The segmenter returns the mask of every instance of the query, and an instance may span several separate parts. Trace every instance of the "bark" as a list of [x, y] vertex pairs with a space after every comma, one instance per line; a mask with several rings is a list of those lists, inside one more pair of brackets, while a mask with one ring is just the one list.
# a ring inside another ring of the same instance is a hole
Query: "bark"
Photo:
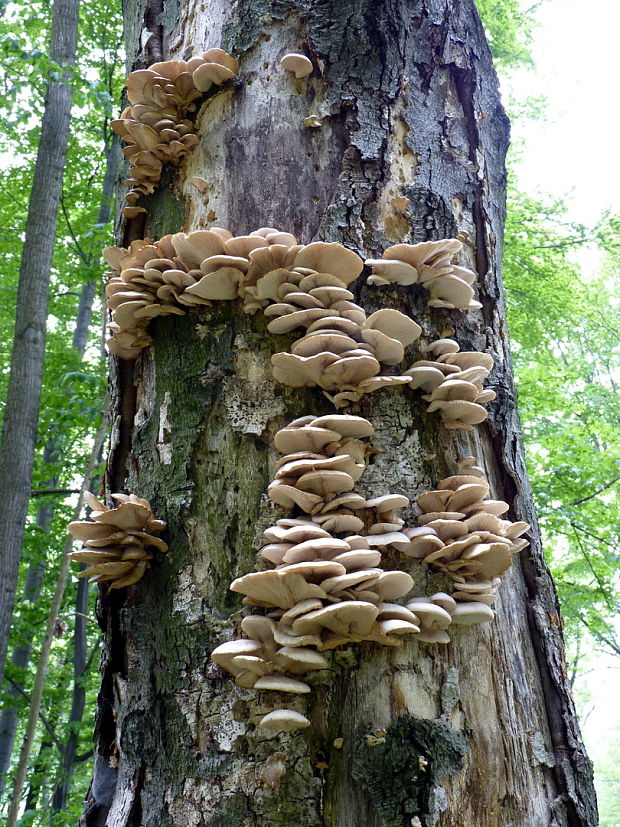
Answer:
[[[259, 735], [253, 722], [275, 702], [240, 688], [209, 662], [209, 652], [238, 626], [241, 602], [227, 590], [230, 579], [253, 569], [263, 529], [279, 515], [264, 496], [273, 464], [272, 434], [294, 416], [331, 411], [319, 391], [290, 391], [272, 382], [268, 364], [269, 353], [285, 349], [287, 340], [266, 334], [264, 319], [242, 317], [232, 305], [154, 324], [155, 344], [135, 365], [117, 364], [112, 381], [114, 420], [107, 490], [128, 490], [150, 499], [157, 515], [168, 521], [170, 552], [127, 594], [100, 595], [99, 617], [106, 636], [98, 710], [96, 769], [82, 823], [88, 827], [275, 825], [402, 827], [408, 825], [512, 827], [594, 827], [597, 821], [591, 766], [584, 752], [567, 683], [558, 602], [540, 548], [519, 433], [501, 280], [507, 126], [481, 24], [470, 0], [342, 0], [338, 3], [301, 0], [182, 3], [165, 6], [149, 39], [152, 10], [130, 1], [125, 8], [128, 54], [142, 42], [159, 45], [166, 60], [220, 44], [240, 59], [239, 80], [209, 97], [196, 117], [202, 144], [192, 152], [172, 191], [162, 188], [148, 201], [147, 236], [217, 224], [240, 235], [267, 224], [296, 233], [302, 242], [333, 239], [374, 257], [391, 243], [468, 235], [467, 262], [479, 271], [480, 314], [427, 310], [421, 289], [360, 288], [361, 303], [370, 311], [386, 305], [408, 312], [422, 325], [428, 342], [452, 325], [462, 349], [490, 350], [497, 361], [490, 386], [499, 394], [487, 421], [470, 434], [444, 431], [415, 392], [377, 392], [350, 409], [373, 421], [379, 453], [355, 489], [362, 494], [404, 493], [412, 499], [455, 469], [455, 458], [473, 452], [486, 467], [494, 496], [512, 504], [511, 517], [534, 525], [532, 548], [518, 556], [503, 584], [495, 623], [459, 632], [445, 649], [410, 642], [390, 651], [368, 644], [336, 651], [329, 673], [317, 673], [305, 711], [313, 727], [298, 734], [271, 739]], [[297, 83], [277, 67], [282, 53], [305, 50], [322, 72]], [[413, 562], [409, 566], [420, 595], [446, 585]], [[196, 174], [212, 182], [207, 201], [185, 183]], [[265, 779], [274, 762], [285, 772], [273, 788]], [[303, 128], [301, 121], [312, 113], [321, 119], [320, 129]], [[385, 741], [370, 747], [366, 735], [385, 729]], [[129, 225], [125, 242], [138, 231]]]
[[[43, 369], [49, 282], [57, 216], [69, 132], [72, 90], [69, 84], [69, 76], [66, 71], [59, 79], [48, 83], [21, 261], [12, 358], [0, 452], [0, 467], [6, 471], [0, 478], [0, 644], [0, 687], [2, 681], [18, 573], [18, 568], [31, 485], [33, 458], [37, 435], [41, 384]], [[56, 0], [53, 11], [50, 56], [61, 68], [75, 63], [78, 17], [78, 0]]]

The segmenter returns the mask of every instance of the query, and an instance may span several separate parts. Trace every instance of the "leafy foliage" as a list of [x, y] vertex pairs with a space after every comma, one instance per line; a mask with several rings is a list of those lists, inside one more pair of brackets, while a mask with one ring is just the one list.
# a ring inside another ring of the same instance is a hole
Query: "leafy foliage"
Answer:
[[618, 282], [613, 276], [613, 261], [609, 259], [598, 275], [585, 275], [573, 252], [586, 243], [590, 261], [596, 255], [593, 249], [597, 234], [563, 223], [561, 203], [547, 206], [511, 188], [504, 261], [508, 315], [524, 436], [528, 453], [528, 463], [547, 556], [558, 587], [568, 635], [580, 635], [584, 623], [598, 639], [615, 637], [607, 622], [617, 612], [618, 548], [620, 525], [618, 486], [620, 482], [620, 400], [616, 389], [620, 362], [620, 336], [612, 321], [620, 302]]
[[[54, 250], [38, 449], [32, 490], [77, 488], [104, 405], [106, 367], [101, 355], [101, 247], [110, 242], [111, 226], [101, 223], [101, 192], [106, 163], [105, 152], [113, 138], [107, 124], [120, 96], [122, 84], [120, 4], [100, 4], [85, 0], [81, 9], [78, 62], [72, 77], [74, 86], [72, 127]], [[0, 290], [0, 417], [3, 410], [9, 366], [20, 257], [47, 79], [60, 70], [47, 57], [51, 4], [36, 1], [31, 3], [10, 3], [0, 19], [0, 162], [3, 172], [0, 184], [0, 254], [4, 263]], [[61, 761], [60, 749], [67, 743], [73, 678], [73, 625], [75, 616], [76, 582], [66, 592], [54, 643], [41, 714], [42, 721], [34, 748], [24, 824], [76, 824], [91, 770], [93, 716], [98, 680], [96, 669], [99, 635], [96, 623], [88, 623], [90, 669], [83, 681], [87, 696], [86, 717], [79, 727], [77, 754], [82, 758], [66, 811], [54, 815], [49, 808]], [[7, 665], [7, 680], [20, 688], [17, 698], [4, 694], [2, 708], [17, 707], [21, 716], [13, 753], [16, 761], [36, 663], [66, 538], [66, 525], [72, 514], [71, 499], [58, 494], [33, 496], [22, 556], [18, 594], [23, 594], [27, 578], [38, 570], [44, 572], [38, 598], [18, 600], [10, 649], [31, 645], [33, 657], [25, 669]], [[93, 280], [98, 286], [88, 345], [83, 358], [72, 345], [82, 287]], [[1, 803], [11, 792], [9, 784]]]

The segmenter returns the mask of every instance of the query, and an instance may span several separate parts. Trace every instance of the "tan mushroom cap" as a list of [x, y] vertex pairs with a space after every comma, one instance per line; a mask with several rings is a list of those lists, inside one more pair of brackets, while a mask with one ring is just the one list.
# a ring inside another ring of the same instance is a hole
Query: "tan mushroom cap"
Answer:
[[310, 725], [310, 721], [300, 713], [287, 709], [279, 709], [265, 715], [258, 724], [259, 728], [269, 730], [287, 732], [306, 728]]
[[314, 418], [312, 421], [312, 427], [325, 428], [339, 433], [341, 437], [358, 438], [371, 437], [374, 433], [374, 427], [368, 420], [362, 417], [358, 416], [342, 414], [333, 414]]
[[452, 616], [446, 609], [432, 602], [431, 598], [425, 597], [419, 597], [411, 599], [406, 605], [406, 608], [410, 610], [419, 620], [422, 626], [426, 628], [434, 628], [444, 629], [448, 628], [452, 621]]
[[369, 633], [378, 614], [378, 608], [372, 604], [360, 601], [347, 601], [310, 612], [295, 619], [293, 623], [293, 630], [300, 634], [314, 634], [325, 628], [339, 635], [350, 637], [364, 636]]
[[192, 80], [197, 90], [201, 92], [205, 92], [209, 90], [213, 84], [220, 85], [235, 76], [234, 71], [218, 63], [210, 62], [204, 62], [192, 72]]
[[289, 609], [297, 603], [310, 598], [326, 598], [326, 592], [316, 584], [308, 583], [301, 574], [285, 569], [260, 572], [253, 572], [234, 580], [230, 586], [230, 590], [246, 595], [247, 599], [255, 605]]
[[372, 267], [373, 275], [368, 279], [368, 283], [379, 286], [390, 283], [406, 286], [416, 283], [418, 280], [418, 270], [410, 264], [399, 260], [377, 259], [369, 259], [365, 261], [366, 266]]
[[362, 259], [352, 251], [335, 242], [330, 243], [322, 242], [314, 242], [300, 249], [294, 261], [295, 267], [309, 268], [319, 273], [330, 273], [336, 276], [344, 282], [345, 286], [354, 281], [361, 273], [364, 265]]
[[297, 505], [307, 513], [311, 513], [321, 502], [323, 497], [308, 491], [304, 491], [294, 486], [283, 483], [276, 478], [268, 487], [267, 492], [270, 499], [274, 502], [286, 508], [291, 508]]
[[312, 649], [301, 647], [294, 647], [286, 646], [280, 648], [274, 656], [274, 661], [279, 667], [292, 674], [306, 674], [307, 672], [329, 668], [329, 661], [322, 655]]
[[276, 449], [283, 454], [289, 454], [300, 451], [306, 451], [319, 452], [329, 444], [340, 440], [340, 434], [331, 429], [306, 425], [299, 427], [293, 427], [289, 426], [281, 429], [277, 432], [274, 441]]
[[391, 337], [401, 342], [405, 347], [413, 343], [421, 334], [422, 330], [420, 326], [410, 318], [399, 311], [393, 309], [385, 308], [375, 312], [368, 317], [364, 326], [369, 329], [376, 329]]
[[444, 401], [441, 400], [432, 402], [427, 409], [430, 412], [439, 410], [445, 420], [466, 425], [473, 425], [478, 424], [485, 420], [487, 416], [487, 412], [483, 407], [472, 402], [460, 401]]
[[280, 65], [287, 71], [294, 73], [295, 77], [299, 79], [308, 75], [313, 71], [313, 64], [305, 55], [298, 53], [287, 53], [280, 61]]

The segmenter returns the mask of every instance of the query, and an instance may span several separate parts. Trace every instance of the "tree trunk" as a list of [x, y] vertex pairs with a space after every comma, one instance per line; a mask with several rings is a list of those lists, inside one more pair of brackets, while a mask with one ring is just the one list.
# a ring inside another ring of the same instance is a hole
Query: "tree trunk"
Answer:
[[[219, 45], [240, 59], [239, 79], [208, 99], [196, 116], [201, 143], [188, 158], [172, 192], [162, 188], [145, 202], [149, 237], [216, 224], [242, 235], [267, 224], [295, 233], [303, 244], [315, 239], [335, 241], [376, 257], [391, 243], [424, 241], [469, 233], [468, 262], [479, 272], [480, 313], [428, 310], [417, 288], [359, 288], [360, 301], [369, 312], [387, 305], [411, 314], [423, 327], [423, 341], [431, 341], [452, 325], [461, 348], [493, 352], [496, 364], [491, 385], [498, 394], [487, 421], [471, 433], [444, 430], [413, 391], [379, 391], [349, 409], [373, 422], [378, 453], [355, 489], [367, 497], [395, 491], [413, 498], [456, 469], [455, 459], [472, 452], [487, 469], [493, 496], [511, 503], [511, 519], [525, 519], [534, 526], [532, 548], [518, 556], [502, 584], [496, 621], [455, 634], [447, 648], [409, 642], [390, 650], [367, 643], [334, 651], [329, 672], [316, 673], [305, 712], [313, 724], [304, 732], [268, 739], [253, 724], [269, 707], [255, 692], [238, 688], [209, 661], [209, 653], [238, 627], [240, 602], [227, 588], [232, 578], [253, 570], [262, 532], [277, 512], [264, 496], [275, 457], [271, 439], [278, 428], [296, 416], [333, 411], [319, 390], [285, 390], [270, 377], [269, 354], [284, 349], [281, 338], [268, 336], [263, 317], [246, 317], [230, 304], [151, 325], [155, 343], [135, 364], [118, 362], [113, 378], [115, 417], [108, 471], [108, 491], [128, 490], [150, 499], [156, 514], [168, 522], [169, 554], [129, 591], [100, 596], [99, 612], [106, 639], [98, 713], [96, 770], [82, 825], [115, 827], [323, 825], [327, 827], [429, 825], [560, 827], [597, 824], [591, 767], [584, 752], [567, 683], [557, 599], [539, 547], [519, 433], [500, 274], [508, 129], [481, 24], [470, 0], [368, 0], [207, 3], [184, 1], [160, 14], [133, 2], [126, 6], [129, 55], [145, 42], [169, 59]], [[303, 51], [314, 60], [313, 76], [297, 82], [277, 64], [287, 51]], [[409, 561], [419, 595], [442, 586], [419, 565]], [[197, 174], [210, 182], [208, 201], [186, 182]], [[321, 127], [302, 126], [314, 114]], [[271, 784], [273, 767], [285, 773]]]
[[30, 493], [34, 451], [37, 436], [41, 383], [43, 370], [49, 284], [57, 215], [69, 134], [72, 92], [68, 73], [63, 70], [75, 63], [78, 19], [78, 0], [56, 0], [53, 11], [50, 58], [62, 67], [62, 75], [48, 83], [21, 261], [13, 349], [0, 452], [0, 467], [6, 471], [0, 478], [0, 626], [0, 687], [2, 682], [18, 572], [18, 567]]
[[[72, 344], [73, 348], [83, 357], [88, 341], [94, 301], [98, 284], [92, 279], [83, 284], [80, 294]], [[107, 224], [110, 219], [114, 190], [114, 184], [118, 169], [120, 149], [118, 140], [113, 136], [105, 148], [106, 166], [97, 220], [100, 225]], [[18, 723], [18, 709], [14, 707], [5, 707], [0, 715], [0, 794], [3, 791], [10, 762]], [[45, 564], [41, 561], [34, 561], [28, 568], [22, 599], [33, 603], [39, 600], [45, 573]], [[15, 648], [11, 656], [12, 664], [20, 668], [26, 668], [29, 662], [32, 648], [29, 644]], [[47, 532], [53, 516], [53, 505], [46, 504], [37, 509], [36, 519], [38, 527]], [[44, 450], [44, 462], [58, 462], [58, 434], [53, 434], [47, 440]], [[79, 581], [76, 600], [77, 606], [76, 611], [83, 611], [82, 581]], [[99, 251], [91, 250], [87, 260], [82, 262], [90, 268], [99, 256]], [[17, 688], [9, 686], [6, 692], [12, 697], [19, 698], [20, 694]], [[45, 483], [45, 488], [54, 489], [57, 484], [57, 479], [53, 478]], [[79, 693], [83, 690], [76, 686], [74, 690]], [[74, 639], [77, 635], [77, 624]]]

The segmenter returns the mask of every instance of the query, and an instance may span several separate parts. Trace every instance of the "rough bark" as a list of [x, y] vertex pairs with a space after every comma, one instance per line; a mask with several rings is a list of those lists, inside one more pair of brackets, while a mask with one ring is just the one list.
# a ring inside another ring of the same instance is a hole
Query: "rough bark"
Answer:
[[[18, 567], [30, 493], [34, 450], [36, 442], [44, 355], [49, 283], [57, 214], [68, 141], [72, 93], [68, 73], [64, 72], [61, 77], [48, 83], [21, 261], [13, 347], [0, 454], [0, 540], [0, 687], [2, 681], [18, 573]], [[78, 0], [54, 0], [50, 49], [50, 58], [62, 67], [74, 65], [77, 39]]]
[[[150, 499], [157, 514], [168, 521], [170, 552], [128, 594], [100, 595], [100, 621], [107, 637], [98, 712], [96, 770], [82, 824], [91, 827], [274, 825], [401, 827], [414, 824], [501, 827], [592, 827], [597, 823], [591, 768], [583, 748], [567, 683], [557, 600], [540, 548], [520, 443], [501, 282], [507, 125], [482, 28], [471, 0], [369, 0], [200, 3], [185, 1], [166, 5], [149, 40], [147, 27], [153, 11], [131, 1], [126, 8], [128, 53], [140, 43], [160, 44], [165, 58], [185, 56], [191, 49], [221, 45], [240, 59], [239, 80], [210, 96], [196, 116], [201, 142], [169, 190], [162, 187], [149, 201], [146, 234], [152, 236], [216, 223], [241, 235], [266, 224], [295, 232], [304, 244], [319, 237], [374, 255], [393, 242], [470, 235], [464, 263], [478, 269], [481, 313], [428, 311], [417, 288], [361, 288], [360, 301], [369, 310], [389, 305], [414, 315], [429, 342], [450, 325], [463, 349], [490, 350], [497, 361], [490, 386], [499, 394], [487, 422], [470, 434], [442, 430], [415, 392], [383, 392], [372, 395], [350, 410], [373, 421], [379, 453], [355, 489], [364, 494], [403, 493], [412, 498], [455, 469], [455, 458], [472, 452], [485, 464], [494, 495], [511, 503], [511, 517], [533, 523], [533, 541], [504, 580], [495, 623], [457, 633], [445, 649], [412, 642], [392, 651], [366, 644], [334, 652], [331, 671], [317, 674], [305, 710], [313, 727], [298, 734], [268, 740], [254, 727], [258, 715], [273, 708], [275, 702], [238, 687], [209, 662], [209, 652], [238, 626], [241, 602], [227, 590], [230, 579], [253, 569], [262, 531], [278, 514], [264, 496], [274, 459], [271, 440], [276, 429], [295, 416], [331, 410], [319, 392], [285, 390], [271, 380], [267, 356], [286, 347], [286, 339], [267, 335], [263, 318], [244, 318], [232, 305], [154, 324], [155, 344], [134, 366], [118, 365], [111, 382], [115, 413], [107, 490], [130, 490]], [[282, 53], [304, 49], [322, 70], [297, 83], [277, 67]], [[411, 563], [418, 593], [443, 587], [444, 581]], [[186, 183], [195, 174], [212, 182], [206, 201]], [[286, 772], [274, 789], [266, 782], [266, 769], [279, 761]], [[385, 742], [369, 747], [366, 734], [384, 728]], [[301, 121], [312, 113], [321, 119], [320, 129], [303, 128]], [[125, 241], [143, 231], [129, 226]]]

